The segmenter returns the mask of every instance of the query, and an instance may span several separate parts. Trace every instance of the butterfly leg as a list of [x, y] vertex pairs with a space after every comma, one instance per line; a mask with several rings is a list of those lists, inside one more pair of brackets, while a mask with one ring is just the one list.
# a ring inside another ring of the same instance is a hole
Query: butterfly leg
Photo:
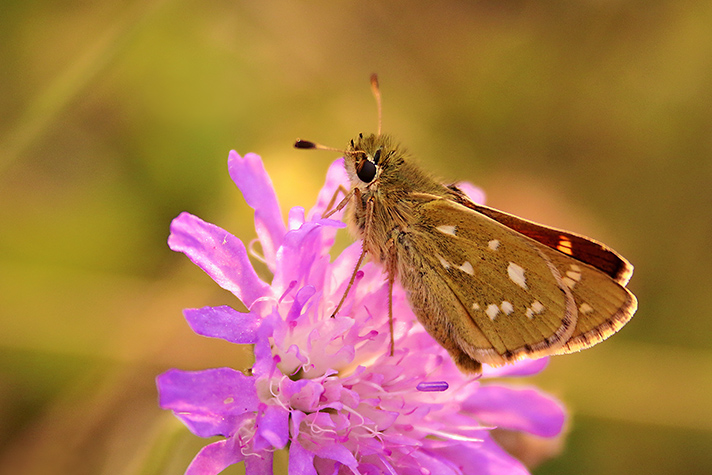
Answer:
[[[331, 316], [331, 318], [334, 318], [342, 306], [354, 282], [359, 269], [367, 252], [365, 245], [362, 241], [362, 251], [343, 295], [340, 301]], [[366, 215], [367, 217], [365, 225], [365, 235], [367, 235], [370, 230], [373, 210], [373, 201], [369, 200], [366, 206]], [[347, 196], [339, 205], [336, 210], [343, 207], [348, 201], [352, 195], [356, 197], [357, 206], [362, 206], [361, 194], [359, 189], [357, 188], [350, 192]]]
[[389, 257], [387, 265], [389, 294], [388, 305], [389, 326], [390, 332], [390, 356], [394, 356], [395, 343], [394, 338], [393, 306], [393, 289], [396, 272], [397, 260], [397, 249], [395, 245], [395, 242], [392, 237], [387, 243], [387, 246], [389, 250]]
[[361, 253], [351, 277], [342, 297], [337, 306], [333, 312], [330, 318], [334, 318], [343, 305], [348, 294], [355, 280], [358, 271], [366, 254], [365, 247]]
[[[338, 185], [340, 186], [336, 189], [322, 215], [322, 218], [327, 218], [345, 207], [350, 200], [353, 195], [353, 191], [349, 191], [342, 185]], [[343, 193], [345, 196], [339, 204], [333, 209], [334, 204], [339, 193]]]

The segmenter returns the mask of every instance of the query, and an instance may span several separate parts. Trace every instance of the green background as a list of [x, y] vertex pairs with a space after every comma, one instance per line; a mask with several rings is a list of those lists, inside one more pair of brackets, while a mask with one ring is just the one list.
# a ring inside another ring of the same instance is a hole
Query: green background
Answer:
[[250, 211], [226, 173], [228, 150], [261, 154], [284, 207], [311, 205], [334, 154], [291, 149], [297, 136], [341, 148], [357, 132], [374, 132], [377, 114], [367, 81], [371, 72], [380, 73], [385, 131], [396, 135], [431, 171], [447, 180], [467, 179], [485, 189], [490, 206], [598, 238], [621, 252], [637, 266], [630, 286], [641, 302], [636, 318], [612, 340], [580, 354], [557, 358], [533, 382], [565, 401], [573, 416], [561, 455], [535, 469], [535, 474], [708, 473], [712, 470], [712, 67], [712, 3], [705, 1], [487, 1], [473, 2], [201, 1], [53, 2], [36, 0], [0, 2], [0, 473], [180, 473], [203, 443], [157, 406], [154, 376], [171, 367], [186, 369], [248, 365], [250, 350], [192, 334], [182, 317], [181, 308], [237, 303], [183, 256], [171, 252], [165, 244], [170, 220], [184, 209], [220, 225], [247, 241], [254, 237]]

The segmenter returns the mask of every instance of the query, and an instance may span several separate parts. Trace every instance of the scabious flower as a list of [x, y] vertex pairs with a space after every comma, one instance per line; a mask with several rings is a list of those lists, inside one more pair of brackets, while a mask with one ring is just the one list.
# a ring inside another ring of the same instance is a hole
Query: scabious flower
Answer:
[[[171, 370], [157, 377], [161, 408], [172, 410], [196, 436], [224, 438], [201, 449], [187, 470], [187, 474], [217, 474], [231, 464], [244, 462], [247, 475], [272, 473], [273, 451], [288, 448], [290, 475], [338, 474], [528, 474], [525, 466], [494, 442], [490, 430], [495, 427], [547, 437], [558, 435], [566, 418], [561, 404], [533, 388], [512, 387], [484, 380], [533, 374], [543, 369], [547, 360], [527, 361], [497, 369], [485, 367], [481, 379], [461, 374], [444, 351], [418, 324], [399, 285], [394, 287], [395, 355], [389, 355], [388, 285], [381, 268], [369, 262], [362, 266], [338, 316], [330, 317], [346, 287], [361, 252], [360, 241], [353, 244], [332, 261], [329, 254], [337, 230], [345, 226], [340, 220], [320, 218], [338, 186], [349, 184], [341, 159], [332, 164], [315, 206], [306, 215], [303, 208], [292, 208], [285, 227], [277, 198], [260, 158], [252, 153], [242, 157], [232, 151], [227, 162], [231, 176], [254, 211], [261, 258], [274, 276], [269, 284], [260, 279], [250, 263], [245, 245], [230, 233], [185, 212], [172, 221], [169, 247], [185, 254], [221, 286], [234, 294], [250, 311], [244, 314], [226, 306], [184, 310], [186, 319], [196, 333], [254, 347], [255, 362], [249, 375], [227, 367], [194, 372]], [[257, 250], [250, 245], [250, 252], [257, 257]]]

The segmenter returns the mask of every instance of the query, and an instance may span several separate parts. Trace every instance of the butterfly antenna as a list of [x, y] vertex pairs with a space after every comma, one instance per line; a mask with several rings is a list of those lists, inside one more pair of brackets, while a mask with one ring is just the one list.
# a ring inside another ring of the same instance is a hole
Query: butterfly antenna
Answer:
[[379, 137], [381, 135], [382, 125], [382, 108], [381, 95], [378, 81], [378, 77], [376, 73], [372, 74], [370, 79], [372, 92], [377, 104], [378, 124], [377, 133]]
[[355, 152], [350, 152], [346, 150], [327, 146], [313, 142], [301, 139], [297, 139], [294, 144], [294, 147], [298, 149], [310, 149], [332, 151], [337, 152], [345, 155], [349, 154], [353, 154]]

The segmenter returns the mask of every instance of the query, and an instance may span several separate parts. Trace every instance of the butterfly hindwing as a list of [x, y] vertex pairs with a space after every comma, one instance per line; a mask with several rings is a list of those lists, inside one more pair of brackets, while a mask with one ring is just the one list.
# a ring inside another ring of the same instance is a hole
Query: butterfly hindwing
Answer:
[[564, 346], [552, 354], [561, 354], [575, 352], [590, 347], [612, 335], [631, 319], [637, 308], [637, 301], [634, 295], [626, 288], [598, 269], [585, 263], [577, 261], [570, 257], [554, 250], [547, 249], [548, 256], [562, 274], [565, 284], [570, 288], [575, 300], [578, 314], [576, 329]]

